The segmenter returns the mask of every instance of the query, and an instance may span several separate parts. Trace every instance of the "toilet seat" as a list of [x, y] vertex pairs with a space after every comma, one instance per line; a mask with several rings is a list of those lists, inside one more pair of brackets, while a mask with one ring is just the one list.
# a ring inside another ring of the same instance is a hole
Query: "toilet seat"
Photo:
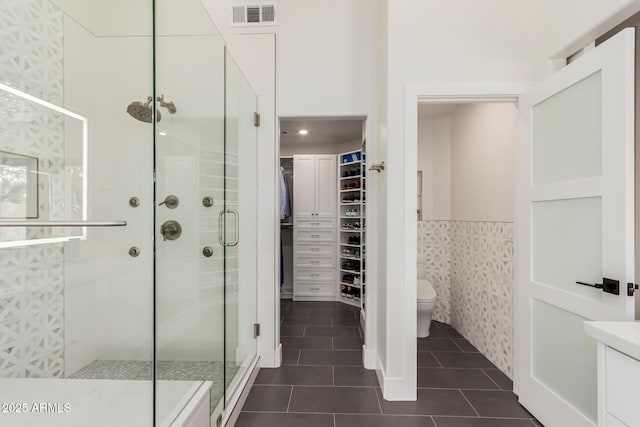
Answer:
[[418, 279], [417, 282], [417, 299], [419, 303], [426, 303], [433, 302], [437, 299], [437, 294], [431, 283], [427, 280], [422, 280]]

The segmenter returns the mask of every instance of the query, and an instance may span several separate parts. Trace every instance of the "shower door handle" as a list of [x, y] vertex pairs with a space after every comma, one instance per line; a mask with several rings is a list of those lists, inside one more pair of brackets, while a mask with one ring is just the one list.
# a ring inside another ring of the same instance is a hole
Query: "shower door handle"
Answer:
[[221, 210], [218, 215], [218, 241], [221, 246], [226, 246], [225, 242], [226, 238], [226, 229], [223, 225], [225, 221], [225, 211]]
[[239, 231], [239, 225], [240, 227], [239, 220], [239, 213], [235, 210], [231, 209], [226, 211], [234, 215], [235, 225], [235, 232], [234, 241], [231, 243], [227, 245], [229, 246], [236, 246], [238, 245], [240, 236]]
[[107, 221], [66, 221], [62, 220], [58, 221], [31, 221], [33, 220], [12, 221], [0, 220], [0, 227], [115, 227], [126, 226], [127, 222], [125, 220]]
[[[235, 210], [230, 209], [220, 210], [218, 217], [218, 240], [220, 245], [227, 247], [237, 246], [239, 242], [239, 213]], [[226, 214], [228, 213], [233, 214], [235, 219], [235, 232], [234, 241], [230, 243], [227, 242], [226, 235]]]

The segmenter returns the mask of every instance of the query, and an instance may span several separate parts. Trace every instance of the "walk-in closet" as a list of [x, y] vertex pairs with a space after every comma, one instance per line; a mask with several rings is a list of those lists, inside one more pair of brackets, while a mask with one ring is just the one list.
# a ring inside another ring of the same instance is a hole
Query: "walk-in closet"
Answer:
[[296, 301], [337, 301], [363, 308], [365, 287], [366, 153], [363, 118], [336, 119], [308, 119], [294, 118], [280, 120], [280, 193], [281, 299], [292, 299]]

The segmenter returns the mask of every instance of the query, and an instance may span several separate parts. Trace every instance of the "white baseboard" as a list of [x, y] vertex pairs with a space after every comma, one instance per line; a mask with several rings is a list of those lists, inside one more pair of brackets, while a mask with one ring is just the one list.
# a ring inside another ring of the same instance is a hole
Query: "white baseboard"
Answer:
[[260, 364], [262, 368], [278, 368], [281, 366], [282, 356], [282, 345], [278, 343], [278, 347], [275, 350], [266, 352], [262, 352], [260, 355]]
[[377, 355], [374, 351], [367, 349], [366, 345], [363, 345], [363, 365], [365, 369], [375, 370], [378, 366], [377, 361]]
[[376, 374], [381, 387], [383, 398], [388, 401], [417, 401], [417, 387], [409, 387], [407, 378], [401, 377], [391, 377], [387, 376], [384, 370], [383, 365], [378, 357], [376, 357], [378, 365], [376, 368]]

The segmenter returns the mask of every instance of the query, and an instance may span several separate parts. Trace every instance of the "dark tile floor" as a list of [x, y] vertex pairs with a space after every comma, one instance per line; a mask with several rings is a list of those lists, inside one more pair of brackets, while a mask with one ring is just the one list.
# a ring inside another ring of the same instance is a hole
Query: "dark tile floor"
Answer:
[[375, 373], [362, 367], [362, 335], [359, 327], [358, 310], [350, 306], [336, 302], [281, 302], [282, 319], [281, 338], [283, 349], [283, 366], [278, 369], [261, 369], [235, 427], [508, 427], [530, 427], [539, 426], [528, 412], [518, 404], [516, 396], [512, 392], [512, 382], [449, 325], [433, 322], [429, 339], [418, 339], [418, 400], [414, 402], [390, 402], [383, 399]]

